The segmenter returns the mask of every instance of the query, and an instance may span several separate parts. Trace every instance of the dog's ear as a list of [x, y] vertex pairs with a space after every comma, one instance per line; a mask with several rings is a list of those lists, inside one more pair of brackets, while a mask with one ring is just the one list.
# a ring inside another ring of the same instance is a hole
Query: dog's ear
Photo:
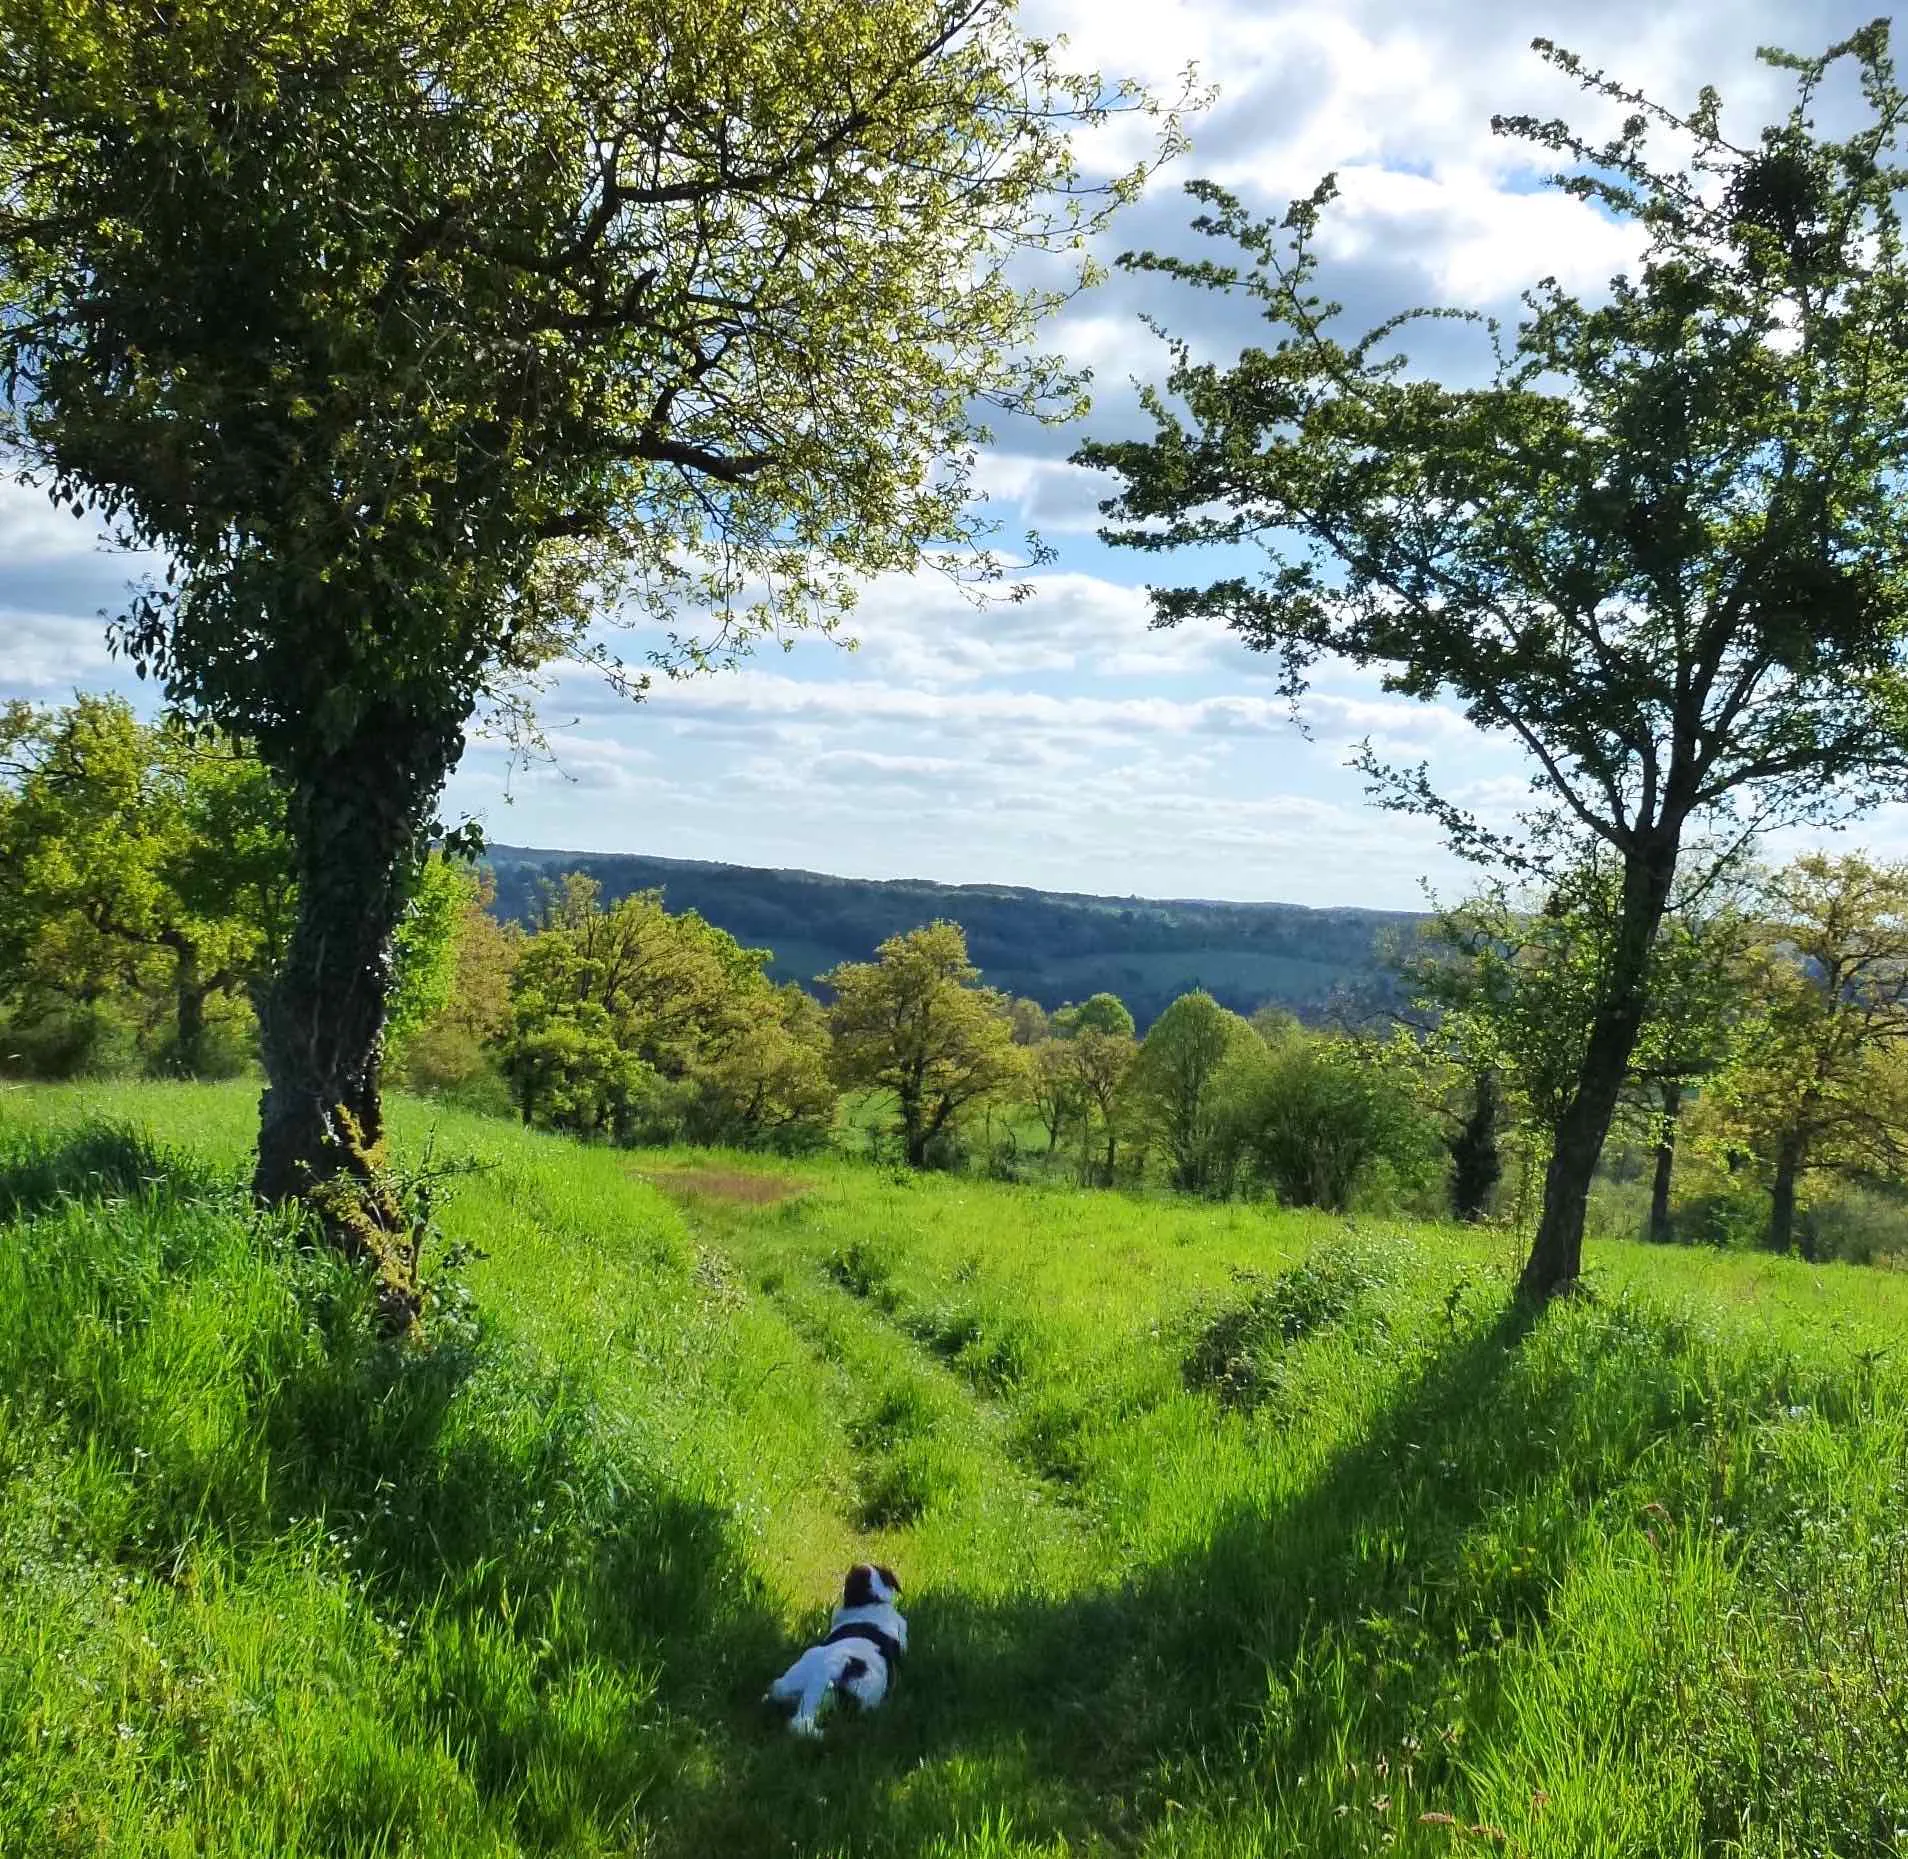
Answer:
[[857, 1564], [850, 1569], [845, 1580], [843, 1594], [843, 1604], [848, 1607], [867, 1607], [875, 1604], [874, 1580], [875, 1570], [868, 1564]]
[[899, 1595], [902, 1586], [894, 1572], [885, 1565], [875, 1565], [875, 1572], [885, 1584], [892, 1594]]

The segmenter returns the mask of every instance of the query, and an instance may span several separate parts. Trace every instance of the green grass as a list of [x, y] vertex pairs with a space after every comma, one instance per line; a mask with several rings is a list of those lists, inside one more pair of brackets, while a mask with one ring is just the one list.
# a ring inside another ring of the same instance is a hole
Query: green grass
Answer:
[[[1594, 1295], [1528, 1320], [1511, 1305], [1506, 1237], [950, 1179], [907, 1180], [862, 1164], [599, 1151], [410, 1103], [395, 1106], [400, 1151], [450, 1166], [447, 1236], [482, 1247], [420, 1352], [371, 1345], [358, 1287], [244, 1200], [249, 1090], [144, 1086], [0, 1093], [0, 1854], [892, 1854], [1885, 1854], [1908, 1848], [1908, 1375], [1900, 1362], [1908, 1276], [1613, 1243], [1594, 1249]], [[761, 1686], [811, 1634], [846, 1563], [870, 1555], [899, 1568], [915, 1645], [889, 1707], [806, 1748], [758, 1712]], [[734, 1198], [766, 1173], [786, 1198]]]

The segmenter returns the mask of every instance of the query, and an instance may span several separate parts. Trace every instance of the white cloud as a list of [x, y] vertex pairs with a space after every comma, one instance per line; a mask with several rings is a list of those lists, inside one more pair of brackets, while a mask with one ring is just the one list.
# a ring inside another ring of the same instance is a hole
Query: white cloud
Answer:
[[[97, 619], [78, 619], [67, 614], [23, 612], [0, 603], [0, 696], [24, 696], [43, 701], [66, 693], [79, 684], [95, 683], [113, 664]], [[0, 570], [0, 602], [7, 592], [7, 576]]]

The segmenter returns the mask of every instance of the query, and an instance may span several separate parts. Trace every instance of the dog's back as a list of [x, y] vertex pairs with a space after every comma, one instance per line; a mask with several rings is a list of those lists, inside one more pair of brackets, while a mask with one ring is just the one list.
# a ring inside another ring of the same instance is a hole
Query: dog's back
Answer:
[[789, 1726], [793, 1733], [813, 1737], [821, 1735], [819, 1716], [834, 1692], [846, 1693], [863, 1709], [874, 1709], [887, 1696], [893, 1668], [907, 1644], [907, 1623], [893, 1603], [900, 1586], [888, 1570], [858, 1564], [845, 1583], [843, 1604], [835, 1609], [827, 1639], [804, 1652], [769, 1688], [768, 1699], [796, 1706]]

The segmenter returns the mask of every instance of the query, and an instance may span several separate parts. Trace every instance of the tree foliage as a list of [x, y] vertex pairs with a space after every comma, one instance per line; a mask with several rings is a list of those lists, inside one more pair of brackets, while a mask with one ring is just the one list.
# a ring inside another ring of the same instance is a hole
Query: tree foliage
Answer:
[[824, 1032], [816, 1005], [797, 989], [778, 989], [763, 975], [768, 952], [746, 948], [693, 913], [670, 914], [655, 893], [631, 897], [604, 909], [594, 881], [573, 873], [549, 888], [538, 929], [518, 951], [509, 978], [513, 1020], [503, 1042], [502, 1065], [523, 1120], [623, 1143], [677, 1139], [802, 1146], [822, 1139], [832, 1122], [835, 1098], [826, 1073]]
[[969, 1112], [1022, 1086], [1026, 1075], [1025, 1049], [1014, 1044], [1011, 1004], [1001, 992], [979, 986], [959, 925], [940, 921], [882, 942], [873, 962], [842, 964], [823, 978], [835, 997], [829, 1013], [835, 1078], [846, 1089], [878, 1089], [892, 1094], [905, 1161], [914, 1168], [927, 1165]]
[[1215, 1132], [1219, 1110], [1218, 1079], [1227, 1063], [1259, 1041], [1247, 1021], [1223, 1008], [1202, 990], [1175, 999], [1149, 1030], [1132, 1063], [1127, 1085], [1135, 1116], [1146, 1143], [1166, 1160], [1174, 1187], [1201, 1191], [1213, 1183]]
[[[1627, 113], [1614, 139], [1595, 145], [1562, 123], [1511, 118], [1494, 126], [1558, 156], [1562, 189], [1638, 230], [1642, 263], [1591, 302], [1542, 280], [1514, 332], [1484, 330], [1482, 385], [1451, 388], [1411, 372], [1399, 346], [1422, 310], [1353, 332], [1320, 290], [1318, 236], [1334, 191], [1329, 181], [1278, 220], [1259, 220], [1221, 187], [1195, 182], [1199, 229], [1239, 254], [1195, 261], [1142, 252], [1121, 262], [1198, 288], [1240, 295], [1266, 319], [1269, 339], [1222, 366], [1175, 340], [1149, 441], [1088, 445], [1079, 457], [1120, 475], [1108, 539], [1155, 552], [1214, 545], [1263, 549], [1265, 573], [1154, 591], [1160, 620], [1217, 619], [1281, 660], [1293, 688], [1322, 654], [1383, 668], [1387, 687], [1426, 700], [1448, 693], [1478, 727], [1506, 732], [1532, 757], [1538, 787], [1617, 861], [1620, 912], [1575, 1071], [1565, 1083], [1526, 1290], [1543, 1295], [1571, 1284], [1579, 1267], [1585, 1196], [1647, 1009], [1649, 957], [1692, 822], [1731, 811], [1759, 824], [1862, 801], [1903, 762], [1893, 719], [1908, 595], [1904, 571], [1908, 283], [1898, 210], [1905, 101], [1881, 21], [1815, 59], [1764, 54], [1795, 80], [1794, 108], [1747, 144], [1726, 137], [1713, 91], [1680, 114], [1648, 101], [1540, 40], [1546, 58]], [[1367, 754], [1366, 766], [1390, 803], [1429, 810], [1472, 852], [1514, 851], [1435, 792], [1426, 770], [1388, 771]], [[1845, 69], [1861, 102], [1845, 137], [1817, 132], [1817, 93]], [[1662, 162], [1651, 143], [1664, 134], [1692, 153]]]
[[81, 696], [63, 710], [11, 703], [0, 716], [0, 988], [13, 997], [16, 1025], [112, 994], [167, 1002], [166, 1029], [152, 1040], [148, 1057], [156, 1068], [196, 1076], [214, 1062], [207, 1012], [223, 999], [239, 1003], [267, 983], [285, 945], [294, 906], [282, 796], [261, 764], [224, 739], [193, 732], [172, 718], [144, 726], [122, 699]]
[[1272, 1191], [1282, 1204], [1342, 1213], [1379, 1165], [1389, 1164], [1402, 1174], [1422, 1173], [1437, 1149], [1436, 1136], [1416, 1093], [1409, 1058], [1342, 1038], [1300, 1034], [1270, 1044], [1243, 1047], [1227, 1066], [1218, 1083], [1220, 1103], [1214, 1138], [1222, 1172], [1247, 1190]]
[[1795, 1240], [1798, 1181], [1810, 1172], [1839, 1166], [1897, 1176], [1908, 1159], [1908, 1081], [1900, 1060], [1908, 1048], [1908, 865], [1879, 865], [1857, 854], [1836, 859], [1815, 853], [1774, 874], [1767, 887], [1767, 912], [1748, 999], [1753, 1003], [1739, 1060], [1724, 1077], [1724, 1127], [1730, 1140], [1758, 1157], [1771, 1191], [1769, 1245], [1785, 1252]]
[[[1395, 959], [1405, 990], [1428, 1017], [1426, 1042], [1470, 1084], [1469, 1102], [1454, 1135], [1454, 1168], [1479, 1159], [1485, 1103], [1519, 1132], [1527, 1151], [1547, 1160], [1569, 1111], [1619, 946], [1623, 903], [1620, 865], [1605, 847], [1581, 839], [1553, 844], [1548, 881], [1520, 886], [1500, 877], [1460, 903], [1437, 911]], [[1658, 1238], [1666, 1233], [1667, 1202], [1678, 1120], [1686, 1096], [1727, 1062], [1749, 998], [1743, 961], [1750, 923], [1740, 858], [1713, 849], [1698, 861], [1698, 881], [1670, 901], [1652, 940], [1647, 973], [1648, 1009], [1625, 1068], [1626, 1103], [1642, 1117], [1658, 1149]]]

